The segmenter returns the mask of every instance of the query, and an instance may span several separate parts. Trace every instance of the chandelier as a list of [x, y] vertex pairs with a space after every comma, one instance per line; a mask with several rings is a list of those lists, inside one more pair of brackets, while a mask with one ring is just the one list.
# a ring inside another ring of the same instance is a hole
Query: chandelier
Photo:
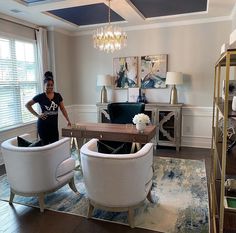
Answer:
[[113, 27], [110, 23], [110, 1], [112, 0], [107, 0], [109, 1], [109, 5], [108, 20], [109, 24], [107, 26], [99, 28], [94, 32], [93, 36], [94, 48], [96, 48], [102, 51], [104, 51], [108, 53], [110, 52], [114, 52], [115, 50], [119, 50], [126, 46], [127, 39], [127, 35], [124, 31], [123, 33], [120, 27]]

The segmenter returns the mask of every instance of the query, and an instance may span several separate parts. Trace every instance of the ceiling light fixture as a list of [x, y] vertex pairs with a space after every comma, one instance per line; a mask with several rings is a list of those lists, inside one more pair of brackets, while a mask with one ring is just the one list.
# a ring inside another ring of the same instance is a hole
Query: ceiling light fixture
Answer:
[[127, 35], [124, 31], [123, 33], [120, 27], [113, 27], [110, 23], [110, 1], [112, 0], [108, 0], [109, 4], [108, 20], [109, 24], [107, 26], [99, 28], [94, 32], [93, 36], [94, 48], [96, 48], [102, 51], [104, 51], [108, 53], [110, 52], [114, 52], [115, 50], [119, 50], [126, 46], [127, 44]]

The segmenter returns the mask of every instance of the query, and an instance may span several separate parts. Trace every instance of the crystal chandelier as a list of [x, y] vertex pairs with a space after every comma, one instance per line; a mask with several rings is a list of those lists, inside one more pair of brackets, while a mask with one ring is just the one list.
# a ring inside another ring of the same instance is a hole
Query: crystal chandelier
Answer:
[[116, 51], [114, 50], [119, 50], [126, 46], [127, 39], [127, 35], [124, 31], [123, 33], [120, 27], [113, 27], [110, 23], [110, 1], [112, 0], [107, 0], [109, 1], [109, 5], [108, 20], [109, 24], [106, 26], [98, 29], [94, 32], [93, 36], [94, 48], [97, 48], [102, 51], [106, 51], [107, 53], [112, 52]]

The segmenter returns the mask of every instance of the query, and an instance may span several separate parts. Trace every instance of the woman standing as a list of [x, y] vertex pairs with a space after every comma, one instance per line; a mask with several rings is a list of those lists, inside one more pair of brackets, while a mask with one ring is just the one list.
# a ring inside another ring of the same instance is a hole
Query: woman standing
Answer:
[[[51, 143], [52, 143], [59, 140], [58, 123], [58, 107], [59, 107], [68, 123], [68, 126], [72, 126], [70, 121], [66, 110], [63, 103], [63, 99], [61, 95], [53, 90], [54, 86], [53, 74], [49, 71], [47, 71], [44, 75], [44, 86], [45, 92], [42, 93], [35, 96], [33, 99], [26, 103], [26, 107], [32, 114], [38, 118], [37, 125], [38, 134], [44, 145]], [[42, 113], [38, 114], [32, 107], [36, 102], [40, 105]]]

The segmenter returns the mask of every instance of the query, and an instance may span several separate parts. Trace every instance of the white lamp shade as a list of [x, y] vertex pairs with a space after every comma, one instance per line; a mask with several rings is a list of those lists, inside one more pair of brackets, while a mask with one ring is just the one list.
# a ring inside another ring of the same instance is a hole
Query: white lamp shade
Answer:
[[183, 74], [180, 72], [167, 72], [166, 79], [166, 84], [171, 85], [175, 85], [184, 83], [183, 82]]
[[105, 75], [101, 74], [97, 76], [97, 86], [111, 86], [112, 84], [112, 79], [111, 75]]

